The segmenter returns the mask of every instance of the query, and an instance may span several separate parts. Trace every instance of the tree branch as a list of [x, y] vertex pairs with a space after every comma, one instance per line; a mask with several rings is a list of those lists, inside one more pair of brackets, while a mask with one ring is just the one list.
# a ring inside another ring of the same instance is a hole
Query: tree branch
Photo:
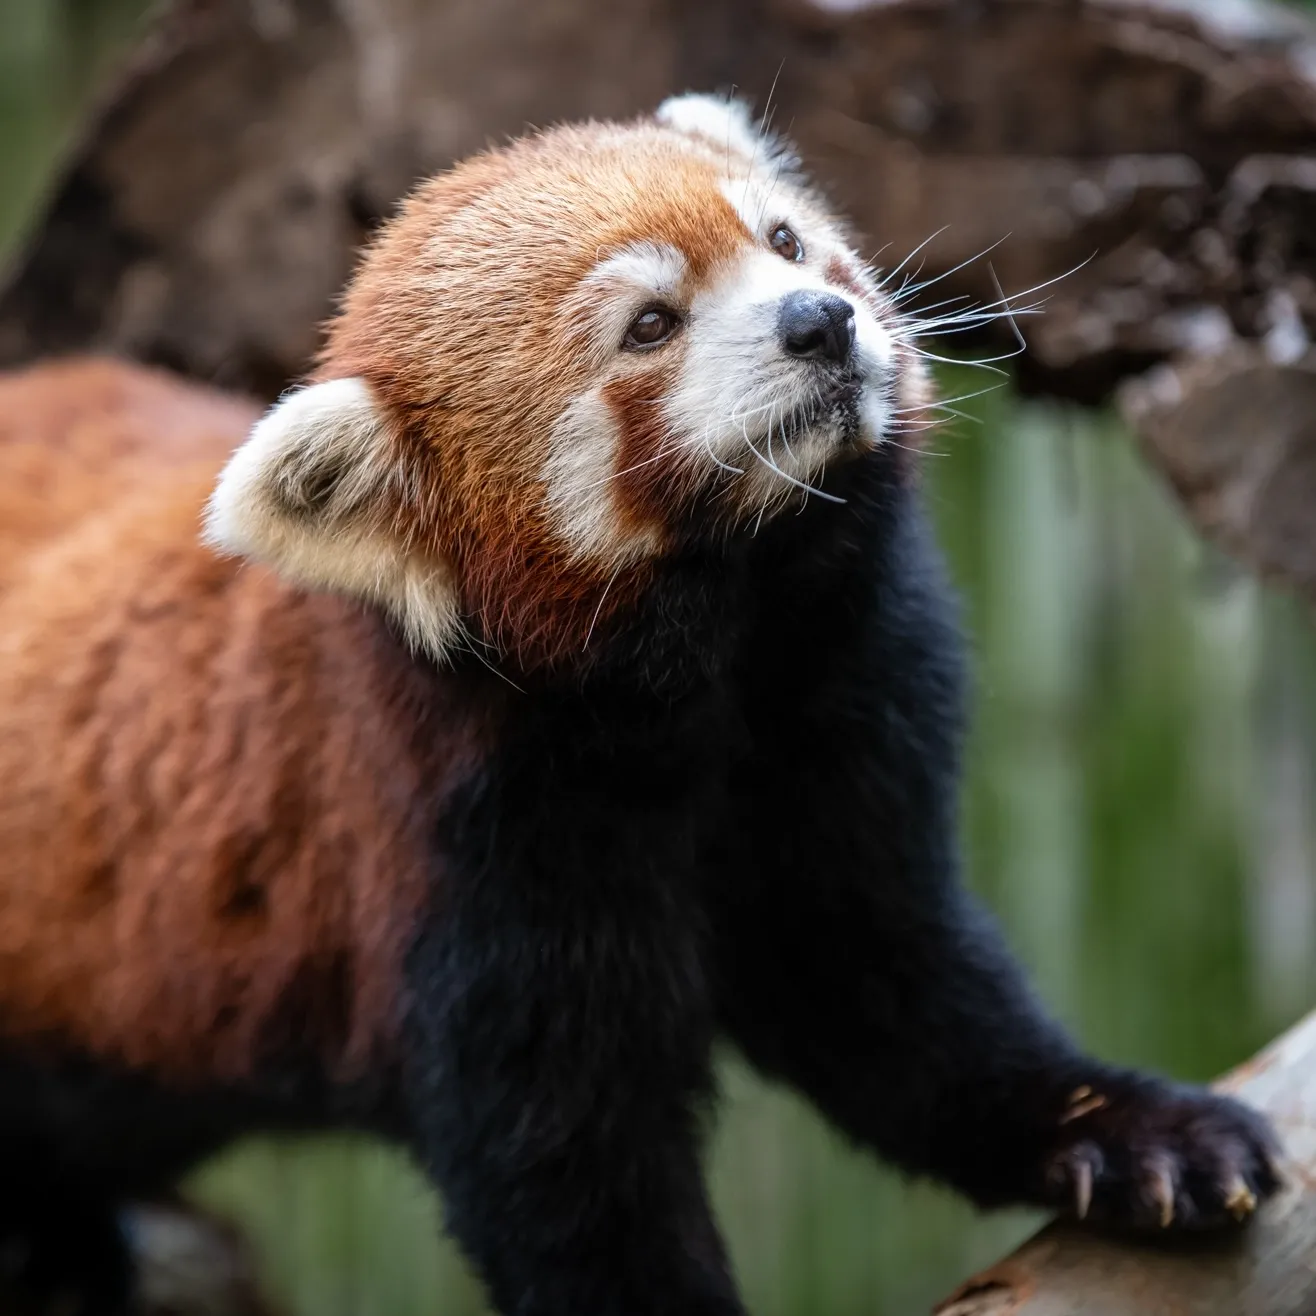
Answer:
[[1197, 1244], [1131, 1246], [1127, 1239], [1116, 1244], [1084, 1230], [1058, 1224], [1048, 1226], [1007, 1259], [973, 1277], [935, 1310], [934, 1316], [1307, 1316], [1316, 1309], [1316, 1275], [1312, 1241], [1316, 1236], [1316, 1014], [1312, 1014], [1220, 1085], [1267, 1113], [1276, 1124], [1290, 1157], [1289, 1184], [1228, 1247], [1217, 1238]]

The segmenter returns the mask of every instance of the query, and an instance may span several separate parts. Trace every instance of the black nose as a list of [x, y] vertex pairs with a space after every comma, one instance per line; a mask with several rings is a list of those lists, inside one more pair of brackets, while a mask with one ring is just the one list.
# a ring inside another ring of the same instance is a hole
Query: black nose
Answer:
[[779, 304], [777, 323], [779, 338], [783, 349], [787, 354], [800, 358], [824, 360], [840, 365], [848, 364], [854, 347], [855, 333], [854, 307], [844, 299], [833, 294], [801, 290], [786, 294]]

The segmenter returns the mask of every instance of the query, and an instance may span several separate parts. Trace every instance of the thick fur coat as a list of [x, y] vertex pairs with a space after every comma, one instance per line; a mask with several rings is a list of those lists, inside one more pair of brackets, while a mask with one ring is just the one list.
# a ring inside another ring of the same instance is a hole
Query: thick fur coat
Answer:
[[956, 814], [965, 689], [961, 638], [906, 446], [931, 394], [907, 325], [783, 145], [756, 132], [740, 107], [689, 96], [634, 124], [555, 129], [478, 157], [420, 188], [367, 254], [335, 320], [318, 376], [258, 421], [254, 408], [128, 365], [73, 361], [0, 381], [0, 1234], [21, 1238], [47, 1277], [82, 1229], [78, 1280], [94, 1311], [122, 1310], [135, 1284], [115, 1213], [123, 1199], [157, 1193], [236, 1135], [259, 1129], [356, 1127], [404, 1142], [443, 1193], [449, 1224], [507, 1316], [735, 1316], [741, 1309], [701, 1181], [699, 1148], [718, 1037], [806, 1096], [860, 1146], [988, 1204], [1024, 1201], [1134, 1228], [1213, 1227], [1244, 1218], [1276, 1185], [1268, 1128], [1239, 1104], [1092, 1060], [1043, 1013], [958, 873]]

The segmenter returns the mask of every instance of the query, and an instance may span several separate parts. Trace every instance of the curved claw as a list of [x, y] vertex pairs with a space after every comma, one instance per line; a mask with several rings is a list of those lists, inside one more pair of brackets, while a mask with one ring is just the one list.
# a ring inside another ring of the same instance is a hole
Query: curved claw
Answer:
[[1085, 1158], [1080, 1158], [1074, 1164], [1073, 1173], [1075, 1200], [1075, 1212], [1078, 1219], [1082, 1220], [1086, 1218], [1091, 1205], [1093, 1176], [1091, 1162]]
[[1083, 1221], [1088, 1215], [1092, 1205], [1095, 1181], [1102, 1169], [1104, 1162], [1100, 1149], [1089, 1141], [1067, 1148], [1052, 1161], [1048, 1176], [1052, 1189], [1050, 1201], [1063, 1212], [1069, 1206], [1076, 1218]]
[[1254, 1212], [1258, 1203], [1255, 1195], [1241, 1176], [1235, 1174], [1225, 1188], [1224, 1207], [1237, 1221], [1241, 1222]]
[[1083, 1085], [1070, 1094], [1068, 1107], [1058, 1120], [1061, 1125], [1069, 1123], [1104, 1107], [1109, 1103], [1105, 1096], [1095, 1093], [1090, 1086]]
[[1169, 1228], [1175, 1217], [1175, 1195], [1176, 1191], [1174, 1175], [1170, 1164], [1163, 1158], [1158, 1158], [1150, 1168], [1148, 1174], [1148, 1189], [1150, 1197], [1157, 1207], [1160, 1228]]
[[1080, 1142], [1062, 1157], [1057, 1166], [1057, 1180], [1073, 1194], [1074, 1216], [1079, 1220], [1085, 1220], [1092, 1207], [1092, 1189], [1101, 1170], [1101, 1152], [1090, 1142]]

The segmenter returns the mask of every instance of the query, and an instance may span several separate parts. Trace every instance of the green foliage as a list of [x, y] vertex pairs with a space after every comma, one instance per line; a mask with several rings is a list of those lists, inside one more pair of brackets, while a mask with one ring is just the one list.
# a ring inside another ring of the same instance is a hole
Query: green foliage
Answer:
[[56, 154], [74, 128], [76, 116], [98, 76], [123, 48], [143, 14], [147, 0], [0, 0], [0, 260], [20, 231], [47, 180]]

